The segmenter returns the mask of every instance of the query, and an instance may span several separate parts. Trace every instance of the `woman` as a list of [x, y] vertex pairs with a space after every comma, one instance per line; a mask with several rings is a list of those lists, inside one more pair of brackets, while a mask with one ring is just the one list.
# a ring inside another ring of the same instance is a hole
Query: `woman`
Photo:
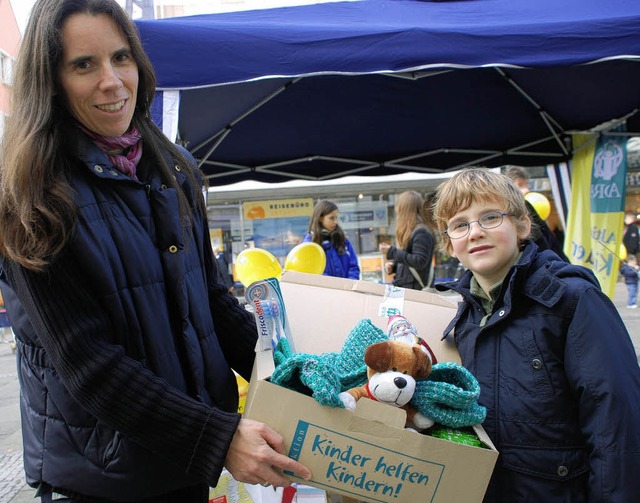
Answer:
[[15, 68], [12, 111], [5, 128], [0, 186], [0, 245], [3, 292], [17, 338], [26, 481], [38, 490], [43, 501], [162, 501], [207, 502], [209, 485], [215, 485], [224, 466], [240, 481], [284, 486], [290, 483], [279, 470], [291, 470], [308, 479], [309, 470], [284, 455], [282, 437], [266, 425], [239, 417], [237, 387], [232, 369], [249, 379], [257, 335], [254, 322], [218, 281], [201, 192], [201, 180], [188, 153], [170, 143], [150, 119], [150, 106], [155, 90], [155, 76], [132, 23], [115, 0], [38, 0], [33, 8]]
[[429, 210], [421, 195], [414, 191], [406, 191], [399, 195], [395, 205], [396, 223], [396, 235], [397, 247], [384, 242], [378, 247], [388, 260], [385, 264], [387, 274], [395, 273], [393, 284], [399, 287], [421, 290], [431, 286], [430, 272], [435, 248], [435, 237], [428, 225], [429, 219]]
[[326, 255], [326, 265], [323, 275], [353, 279], [360, 279], [360, 270], [356, 254], [351, 244], [338, 223], [338, 206], [330, 200], [321, 200], [315, 205], [309, 225], [308, 231], [302, 242], [314, 242], [322, 246]]

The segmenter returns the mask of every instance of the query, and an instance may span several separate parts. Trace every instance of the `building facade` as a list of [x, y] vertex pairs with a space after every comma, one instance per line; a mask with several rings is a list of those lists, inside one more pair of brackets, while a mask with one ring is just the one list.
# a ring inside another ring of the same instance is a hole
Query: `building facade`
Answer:
[[16, 58], [21, 38], [20, 31], [17, 22], [10, 0], [0, 0], [0, 139], [3, 134], [5, 121], [10, 112], [10, 93], [13, 63]]

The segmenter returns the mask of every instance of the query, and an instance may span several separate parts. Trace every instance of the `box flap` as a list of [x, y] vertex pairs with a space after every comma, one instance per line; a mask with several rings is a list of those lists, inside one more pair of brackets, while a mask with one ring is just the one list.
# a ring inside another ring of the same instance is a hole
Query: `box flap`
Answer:
[[[385, 285], [367, 282], [287, 271], [283, 276], [280, 285], [297, 351], [305, 353], [316, 354], [339, 351], [348, 334], [361, 319], [369, 319], [386, 334], [389, 311], [381, 312], [381, 305], [388, 302]], [[451, 336], [442, 341], [443, 331], [456, 314], [457, 304], [455, 300], [432, 293], [397, 288], [393, 295], [399, 294], [398, 298], [393, 298], [392, 306], [416, 326], [419, 336], [429, 344], [439, 361], [453, 361], [460, 364], [459, 355]]]
[[483, 427], [479, 424], [473, 425], [473, 429], [475, 433], [478, 437], [481, 442], [492, 450], [496, 451], [496, 449]]
[[264, 351], [257, 351], [256, 354], [252, 376], [252, 382], [254, 378], [261, 380], [269, 378], [273, 373], [275, 369], [275, 366], [273, 358], [273, 352], [270, 350], [266, 350]]
[[[357, 292], [374, 295], [383, 296], [385, 292], [385, 285], [370, 281], [356, 280], [304, 273], [293, 271], [284, 271], [282, 278], [282, 282], [327, 288], [331, 288]], [[431, 292], [405, 289], [405, 298], [409, 300], [452, 308], [456, 309], [457, 303], [454, 297], [450, 297]]]
[[403, 409], [386, 404], [376, 402], [367, 398], [362, 398], [357, 402], [355, 411], [353, 411], [353, 419], [348, 429], [350, 432], [359, 432], [383, 438], [401, 438], [406, 422], [406, 413]]

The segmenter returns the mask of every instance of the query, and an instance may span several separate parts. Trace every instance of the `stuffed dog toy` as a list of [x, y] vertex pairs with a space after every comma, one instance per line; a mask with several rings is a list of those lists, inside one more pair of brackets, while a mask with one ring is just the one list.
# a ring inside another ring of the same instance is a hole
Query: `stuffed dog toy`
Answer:
[[419, 429], [425, 429], [431, 427], [434, 422], [414, 409], [409, 403], [416, 389], [416, 380], [424, 379], [430, 374], [432, 365], [431, 360], [418, 344], [408, 344], [404, 342], [391, 340], [370, 345], [365, 351], [364, 360], [367, 366], [367, 373], [368, 381], [365, 385], [347, 390], [339, 395], [345, 407], [351, 410], [355, 409], [356, 403], [359, 399], [364, 397], [394, 406], [404, 408], [407, 412], [407, 426]]

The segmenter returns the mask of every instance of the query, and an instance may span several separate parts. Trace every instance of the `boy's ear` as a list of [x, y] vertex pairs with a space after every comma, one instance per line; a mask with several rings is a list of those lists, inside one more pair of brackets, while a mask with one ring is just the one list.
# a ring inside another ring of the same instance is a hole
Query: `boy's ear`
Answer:
[[531, 232], [531, 228], [532, 224], [529, 216], [525, 216], [520, 219], [520, 221], [517, 226], [517, 232], [519, 240], [525, 240], [530, 236]]
[[447, 237], [446, 249], [446, 253], [452, 257], [453, 257], [457, 258], [454, 252], [454, 251], [451, 239]]

